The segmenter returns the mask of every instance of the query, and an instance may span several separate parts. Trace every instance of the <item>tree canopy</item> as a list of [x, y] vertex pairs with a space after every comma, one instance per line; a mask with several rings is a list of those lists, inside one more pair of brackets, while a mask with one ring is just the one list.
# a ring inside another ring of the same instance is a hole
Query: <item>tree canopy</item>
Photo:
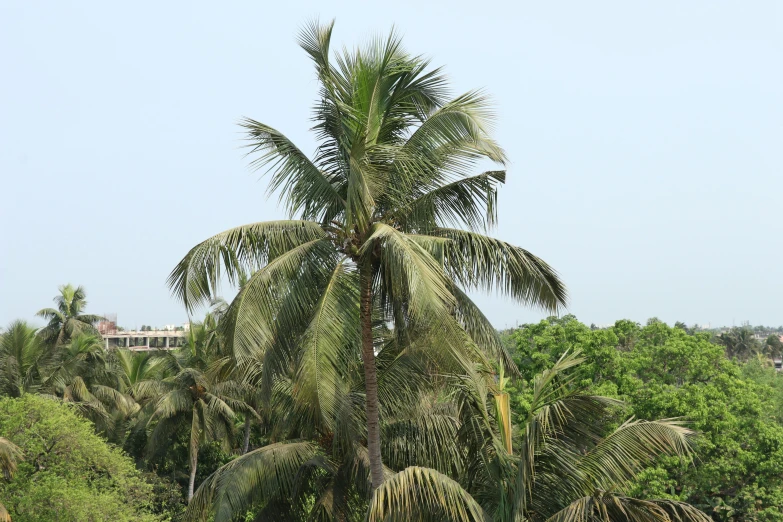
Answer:
[[109, 445], [96, 434], [91, 423], [77, 414], [73, 407], [53, 400], [26, 393], [22, 398], [0, 398], [0, 430], [18, 449], [16, 469], [12, 479], [0, 483], [0, 497], [15, 520], [28, 520], [60, 522], [83, 522], [112, 520], [132, 522], [161, 520], [152, 511], [153, 486], [143, 479], [130, 458]]
[[[696, 442], [698, 458], [692, 465], [666, 458], [641, 473], [631, 491], [643, 498], [652, 496], [686, 501], [720, 521], [781, 520], [783, 511], [783, 431], [781, 403], [783, 399], [783, 382], [766, 359], [752, 359], [745, 364], [730, 360], [726, 355], [736, 356], [736, 349], [712, 343], [710, 333], [692, 333], [655, 321], [643, 327], [629, 321], [618, 321], [612, 328], [593, 330], [570, 316], [559, 319], [553, 318], [506, 333], [504, 337], [524, 375], [550, 367], [565, 350], [582, 349], [587, 362], [579, 369], [579, 380], [595, 391], [623, 399], [629, 407], [629, 413], [639, 418], [679, 418], [700, 435]], [[529, 407], [529, 393], [522, 387], [511, 397], [520, 412]]]

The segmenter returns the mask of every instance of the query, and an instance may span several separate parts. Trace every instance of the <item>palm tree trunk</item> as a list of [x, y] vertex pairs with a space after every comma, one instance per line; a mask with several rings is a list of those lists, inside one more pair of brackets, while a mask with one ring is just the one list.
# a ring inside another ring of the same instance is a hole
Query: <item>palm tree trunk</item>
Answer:
[[251, 420], [249, 415], [246, 415], [244, 423], [244, 437], [243, 450], [242, 455], [246, 454], [249, 450]]
[[372, 320], [372, 265], [368, 260], [360, 265], [360, 315], [363, 365], [365, 381], [366, 409], [368, 436], [368, 448], [371, 472], [371, 479], [373, 491], [383, 482], [383, 467], [381, 455], [380, 442], [379, 409], [377, 376], [373, 343]]
[[194, 490], [197, 467], [198, 451], [198, 447], [191, 449], [190, 462], [190, 473], [188, 489], [188, 495], [187, 500], [189, 504], [194, 494]]

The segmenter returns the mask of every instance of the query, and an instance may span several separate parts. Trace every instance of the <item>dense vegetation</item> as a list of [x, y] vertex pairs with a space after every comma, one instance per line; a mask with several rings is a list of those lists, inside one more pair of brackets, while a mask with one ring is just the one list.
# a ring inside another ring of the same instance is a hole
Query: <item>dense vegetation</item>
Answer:
[[[547, 520], [580, 498], [600, 503], [605, 492], [658, 501], [646, 505], [672, 517], [699, 518], [680, 502], [687, 502], [718, 521], [781, 520], [783, 499], [783, 383], [759, 342], [746, 360], [730, 359], [719, 337], [651, 320], [645, 327], [624, 320], [607, 329], [592, 329], [568, 315], [502, 333], [501, 338], [519, 373], [514, 380], [453, 359], [448, 352], [416, 345], [400, 348], [389, 331], [378, 356], [385, 480], [372, 505], [369, 466], [363, 435], [361, 381], [348, 382], [339, 422], [328, 424], [307, 386], [308, 373], [295, 372], [266, 386], [241, 379], [220, 325], [229, 319], [224, 303], [189, 330], [184, 347], [171, 352], [104, 351], [102, 342], [89, 327], [61, 345], [48, 345], [43, 335], [20, 321], [9, 325], [0, 339], [0, 462], [5, 462], [6, 481], [0, 481], [0, 502], [19, 520], [174, 520], [184, 516], [189, 485], [199, 486], [186, 519], [230, 520], [253, 513], [261, 520], [307, 518], [363, 520], [402, 520], [441, 516], [511, 520], [516, 498], [527, 498], [527, 519]], [[680, 418], [680, 422], [643, 422], [639, 419]], [[528, 483], [517, 483], [528, 472]]]
[[[386, 331], [378, 357], [385, 480], [373, 497], [368, 452], [365, 444], [360, 372], [352, 372], [343, 397], [338, 384], [329, 392], [341, 402], [340, 417], [330, 424], [316, 400], [318, 369], [275, 378], [268, 386], [241, 372], [222, 332], [231, 317], [220, 304], [202, 323], [191, 325], [185, 346], [171, 352], [106, 351], [89, 325], [64, 344], [47, 344], [44, 337], [22, 322], [12, 323], [0, 340], [3, 398], [0, 402], [0, 426], [8, 479], [0, 485], [0, 500], [20, 520], [169, 520], [181, 517], [194, 485], [199, 485], [185, 518], [231, 520], [252, 513], [257, 519], [400, 520], [422, 519], [511, 520], [518, 516], [542, 521], [566, 512], [574, 501], [597, 513], [609, 498], [639, 510], [639, 517], [700, 519], [698, 511], [664, 497], [643, 503], [624, 496], [636, 486], [638, 474], [659, 455], [689, 456], [692, 432], [675, 422], [626, 421], [618, 400], [598, 395], [573, 380], [585, 363], [576, 353], [565, 353], [543, 371], [512, 384], [502, 377], [500, 383], [475, 360], [459, 360], [472, 352], [455, 353], [416, 343], [400, 345], [391, 331]], [[526, 409], [508, 408], [501, 387], [522, 386], [530, 391]], [[361, 367], [357, 353], [344, 364]]]
[[[497, 188], [505, 181], [505, 171], [472, 172], [485, 161], [502, 167], [506, 156], [490, 135], [493, 117], [486, 97], [476, 91], [453, 97], [441, 72], [403, 50], [395, 34], [357, 50], [330, 55], [331, 26], [315, 25], [304, 30], [299, 42], [314, 62], [321, 92], [313, 112], [318, 148], [312, 161], [276, 129], [250, 119], [243, 123], [257, 166], [271, 167], [271, 190], [280, 190], [292, 219], [246, 225], [218, 234], [191, 249], [170, 275], [169, 284], [190, 312], [199, 304], [211, 308], [202, 321], [188, 325], [184, 344], [171, 351], [106, 350], [82, 287], [62, 286], [53, 307], [37, 313], [49, 322], [38, 330], [21, 321], [10, 324], [0, 339], [0, 520], [254, 520], [580, 522], [702, 522], [714, 520], [779, 520], [782, 506], [781, 384], [757, 353], [780, 353], [771, 337], [763, 346], [740, 329], [715, 338], [653, 321], [644, 328], [625, 320], [605, 330], [590, 329], [569, 316], [499, 334], [466, 294], [472, 289], [494, 290], [521, 303], [556, 311], [566, 303], [565, 287], [552, 268], [532, 253], [487, 235], [496, 221]], [[217, 286], [224, 277], [240, 289], [231, 304], [220, 300]]]
[[0, 398], [0, 432], [7, 434], [19, 449], [14, 459], [18, 461], [12, 481], [0, 484], [0, 498], [17, 520], [45, 520], [69, 522], [114, 521], [127, 522], [159, 520], [155, 515], [153, 484], [144, 478], [131, 459], [120, 450], [109, 445], [95, 433], [93, 425], [66, 405], [32, 394], [25, 394], [22, 399]]
[[[613, 328], [592, 330], [570, 315], [505, 332], [504, 339], [526, 380], [543, 369], [551, 367], [565, 351], [581, 350], [587, 360], [578, 371], [577, 380], [593, 392], [623, 399], [627, 405], [627, 413], [639, 418], [681, 418], [700, 435], [697, 444], [697, 459], [688, 465], [677, 459], [661, 459], [638, 476], [632, 490], [634, 494], [687, 501], [718, 520], [782, 520], [783, 515], [783, 378], [774, 369], [768, 355], [777, 343], [748, 342], [748, 349], [736, 350], [737, 342], [726, 347], [726, 336], [749, 340], [748, 329], [731, 331], [719, 336], [670, 327], [654, 319], [643, 327], [629, 321], [618, 321]], [[530, 392], [523, 382], [511, 396], [517, 412], [524, 412], [530, 403]]]

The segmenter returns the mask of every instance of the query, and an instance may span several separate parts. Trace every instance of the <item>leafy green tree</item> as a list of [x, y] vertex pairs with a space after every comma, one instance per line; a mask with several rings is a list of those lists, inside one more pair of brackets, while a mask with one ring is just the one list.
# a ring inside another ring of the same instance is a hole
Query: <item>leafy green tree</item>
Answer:
[[0, 395], [19, 397], [24, 393], [35, 392], [41, 384], [40, 367], [40, 362], [44, 352], [44, 347], [34, 328], [23, 321], [14, 321], [0, 337]]
[[774, 418], [779, 425], [783, 426], [783, 379], [780, 374], [775, 368], [773, 363], [765, 356], [759, 355], [741, 366], [741, 375], [744, 380], [753, 382], [758, 385], [756, 392], [762, 399], [767, 410]]
[[44, 522], [76, 522], [110, 520], [133, 522], [163, 520], [151, 512], [152, 487], [142, 479], [131, 460], [120, 451], [109, 446], [96, 434], [88, 421], [78, 416], [69, 405], [28, 393], [19, 399], [0, 398], [0, 432], [19, 448], [20, 456], [15, 474], [11, 482], [0, 482], [0, 497], [14, 520], [32, 520]]
[[57, 308], [45, 308], [39, 311], [37, 315], [47, 320], [48, 324], [41, 330], [40, 334], [46, 343], [55, 346], [67, 343], [74, 336], [82, 332], [87, 333], [96, 331], [93, 325], [104, 318], [100, 316], [83, 313], [87, 305], [86, 294], [82, 286], [74, 287], [69, 284], [59, 286], [59, 294], [54, 299]]
[[[695, 465], [685, 467], [679, 459], [663, 459], [640, 474], [630, 492], [642, 498], [659, 497], [685, 501], [701, 509], [718, 521], [779, 521], [783, 507], [783, 484], [779, 472], [783, 467], [783, 382], [765, 359], [753, 358], [741, 365], [728, 359], [724, 347], [711, 342], [708, 333], [690, 333], [655, 320], [642, 329], [630, 321], [619, 321], [605, 332], [593, 332], [573, 317], [526, 326], [511, 334], [517, 346], [511, 351], [525, 373], [525, 362], [532, 360], [541, 368], [550, 368], [565, 350], [582, 349], [587, 361], [582, 367], [586, 372], [577, 371], [578, 379], [592, 390], [623, 399], [637, 418], [683, 418], [699, 435]], [[526, 393], [518, 393], [511, 398], [517, 410], [524, 411], [531, 400]]]
[[[528, 251], [483, 234], [497, 221], [497, 187], [506, 180], [504, 170], [473, 173], [483, 159], [502, 165], [506, 155], [489, 134], [494, 118], [486, 96], [476, 90], [452, 98], [440, 69], [428, 70], [428, 61], [405, 52], [396, 34], [356, 50], [330, 55], [331, 26], [311, 25], [300, 34], [300, 45], [313, 60], [320, 89], [313, 116], [318, 147], [312, 160], [279, 131], [249, 118], [243, 122], [252, 152], [261, 154], [252, 165], [272, 170], [270, 191], [280, 191], [290, 215], [301, 219], [243, 225], [212, 237], [192, 249], [173, 270], [168, 283], [189, 309], [214, 297], [223, 273], [234, 283], [242, 272], [253, 273], [230, 307], [235, 326], [232, 343], [240, 361], [284, 343], [288, 354], [292, 349], [315, 350], [325, 358], [336, 358], [346, 343], [361, 352], [367, 439], [373, 486], [378, 487], [383, 479], [377, 364], [374, 326], [393, 324], [395, 332], [403, 338], [410, 331], [427, 330], [456, 349], [463, 349], [465, 332], [486, 348], [500, 350], [495, 331], [463, 291], [470, 289], [495, 289], [521, 302], [553, 310], [566, 301], [566, 290], [553, 269]], [[328, 397], [322, 397], [322, 407], [337, 407]], [[323, 379], [335, 379], [334, 371]]]
[[686, 417], [694, 429], [702, 433], [698, 466], [687, 469], [671, 464], [662, 466], [675, 485], [670, 493], [701, 508], [718, 520], [780, 520], [783, 506], [783, 483], [777, 470], [783, 469], [783, 427], [770, 420], [758, 386], [742, 378], [737, 365], [726, 359], [722, 347], [711, 344], [706, 334], [691, 335], [657, 324], [654, 332], [643, 331], [643, 339], [632, 353], [627, 363], [628, 374], [620, 388], [621, 393], [627, 395], [635, 413], [642, 416]]

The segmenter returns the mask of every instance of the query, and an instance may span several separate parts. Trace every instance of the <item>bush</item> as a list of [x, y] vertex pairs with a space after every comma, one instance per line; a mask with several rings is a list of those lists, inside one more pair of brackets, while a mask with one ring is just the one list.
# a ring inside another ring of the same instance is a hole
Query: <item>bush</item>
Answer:
[[24, 461], [20, 462], [17, 472], [10, 481], [0, 482], [0, 497], [14, 520], [36, 522], [96, 522], [101, 521], [126, 522], [149, 522], [167, 520], [165, 516], [153, 514], [155, 496], [152, 485], [144, 480], [131, 459], [119, 449], [112, 446], [96, 434], [90, 422], [76, 414], [74, 406], [39, 396], [26, 395], [18, 399], [0, 398], [0, 435], [9, 439], [22, 449]]

